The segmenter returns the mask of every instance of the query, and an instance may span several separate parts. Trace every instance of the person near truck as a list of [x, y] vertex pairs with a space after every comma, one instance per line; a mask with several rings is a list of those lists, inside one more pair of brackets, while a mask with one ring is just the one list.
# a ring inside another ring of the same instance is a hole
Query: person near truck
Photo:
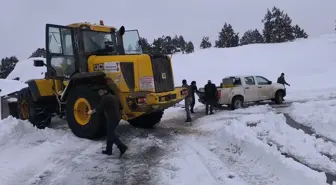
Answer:
[[120, 157], [125, 153], [128, 148], [127, 146], [123, 144], [114, 132], [118, 125], [122, 117], [122, 112], [121, 114], [122, 109], [118, 97], [110, 93], [109, 93], [107, 89], [100, 89], [98, 92], [99, 96], [101, 96], [101, 99], [99, 104], [95, 109], [87, 111], [89, 115], [94, 113], [103, 111], [107, 121], [107, 125], [106, 130], [107, 132], [106, 149], [102, 151], [102, 154], [111, 155], [112, 155], [112, 150], [113, 144], [116, 144], [118, 148], [120, 151]]
[[190, 106], [192, 102], [192, 96], [193, 92], [192, 88], [188, 85], [186, 80], [184, 78], [182, 81], [182, 87], [186, 88], [188, 93], [184, 100], [185, 101], [185, 105], [186, 117], [187, 117], [185, 121], [186, 122], [191, 122], [190, 110]]
[[196, 81], [192, 81], [190, 86], [193, 92], [192, 93], [192, 100], [190, 108], [190, 112], [192, 113], [196, 113], [194, 112], [195, 100], [195, 93], [198, 92], [197, 85], [196, 86]]
[[211, 80], [208, 80], [208, 82], [204, 87], [205, 95], [204, 99], [205, 97], [206, 105], [206, 115], [208, 115], [209, 113], [209, 105], [210, 107], [210, 114], [214, 114], [213, 113], [213, 109], [215, 102], [216, 104], [217, 98], [217, 89], [216, 85], [211, 82]]
[[283, 73], [282, 72], [280, 77], [278, 77], [277, 82], [277, 83], [282, 84], [285, 86], [286, 85], [290, 86], [291, 85], [287, 83], [285, 79], [285, 74]]

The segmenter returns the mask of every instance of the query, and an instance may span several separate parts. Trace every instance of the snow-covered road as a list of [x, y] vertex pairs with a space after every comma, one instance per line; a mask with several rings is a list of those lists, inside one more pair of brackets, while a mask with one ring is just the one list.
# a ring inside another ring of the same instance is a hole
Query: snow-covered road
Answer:
[[[193, 115], [194, 121], [192, 125], [184, 123], [185, 116], [182, 108], [171, 108], [166, 111], [163, 121], [155, 130], [137, 129], [124, 122], [118, 127], [117, 131], [130, 149], [122, 159], [118, 158], [118, 150], [111, 156], [102, 155], [101, 151], [105, 144], [105, 140], [95, 141], [85, 140], [74, 137], [65, 124], [57, 120], [52, 127], [44, 130], [37, 130], [27, 123], [10, 118], [1, 121], [0, 128], [0, 184], [8, 185], [25, 184], [31, 185], [86, 184], [159, 184], [166, 185], [175, 184], [240, 184], [257, 185], [272, 184], [276, 185], [297, 184], [313, 185], [326, 184], [327, 178], [324, 172], [328, 172], [328, 181], [335, 180], [336, 168], [336, 144], [329, 140], [324, 140], [291, 127], [289, 123], [289, 115], [297, 119], [301, 114], [295, 111], [295, 107], [300, 105], [295, 103], [288, 107], [279, 107], [271, 105], [258, 105], [235, 111], [221, 110], [210, 116], [204, 116], [203, 106], [196, 108], [197, 113]], [[334, 100], [328, 100], [326, 105], [333, 106]], [[312, 101], [300, 104], [312, 107]], [[330, 133], [320, 130], [321, 135]], [[300, 124], [293, 119], [292, 124]], [[314, 128], [312, 123], [304, 122], [309, 125]], [[314, 105], [321, 103], [317, 101]]]

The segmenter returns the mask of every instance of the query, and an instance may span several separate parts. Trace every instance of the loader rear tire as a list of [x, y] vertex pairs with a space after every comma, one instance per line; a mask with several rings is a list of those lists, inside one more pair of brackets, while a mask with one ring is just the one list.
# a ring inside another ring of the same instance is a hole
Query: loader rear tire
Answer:
[[152, 113], [143, 115], [136, 118], [128, 121], [131, 125], [136, 127], [143, 128], [153, 128], [159, 124], [164, 113], [164, 111], [157, 111]]
[[51, 116], [48, 116], [44, 111], [44, 105], [37, 103], [39, 102], [34, 102], [33, 99], [32, 95], [28, 87], [21, 89], [18, 94], [18, 101], [17, 99], [18, 111], [19, 119], [23, 120], [27, 120], [35, 126], [40, 129], [44, 129], [44, 128], [49, 126], [51, 122]]
[[99, 113], [98, 112], [91, 115], [87, 115], [87, 111], [96, 108], [100, 102], [101, 97], [98, 94], [98, 89], [102, 87], [88, 84], [81, 84], [77, 86], [72, 88], [69, 93], [67, 98], [66, 109], [66, 114], [68, 125], [72, 131], [77, 137], [89, 139], [97, 139], [106, 135], [105, 133], [106, 123], [106, 119], [103, 112]]

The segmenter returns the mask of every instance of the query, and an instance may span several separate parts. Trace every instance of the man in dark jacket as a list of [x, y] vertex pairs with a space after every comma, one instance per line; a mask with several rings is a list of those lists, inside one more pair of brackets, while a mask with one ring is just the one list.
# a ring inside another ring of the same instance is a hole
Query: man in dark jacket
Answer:
[[92, 114], [96, 112], [99, 112], [104, 111], [105, 116], [107, 121], [107, 129], [106, 127], [107, 133], [106, 150], [103, 150], [102, 153], [108, 155], [112, 155], [112, 151], [113, 143], [117, 145], [117, 146], [120, 151], [120, 157], [125, 153], [128, 148], [127, 146], [122, 143], [114, 132], [120, 121], [122, 117], [121, 111], [122, 109], [118, 97], [110, 93], [105, 89], [102, 89], [98, 92], [101, 97], [100, 103], [95, 109], [88, 111], [88, 114]]
[[190, 106], [192, 102], [192, 96], [193, 92], [191, 87], [188, 85], [186, 80], [184, 79], [182, 82], [182, 87], [186, 88], [188, 90], [188, 94], [185, 98], [184, 100], [185, 102], [185, 106], [186, 116], [187, 118], [185, 122], [191, 122], [190, 110]]
[[206, 103], [206, 113], [208, 116], [208, 109], [210, 105], [210, 114], [213, 114], [213, 107], [217, 100], [217, 89], [216, 85], [211, 82], [211, 80], [208, 80], [208, 82], [205, 86], [204, 88], [205, 94], [205, 98], [204, 96]]
[[194, 113], [195, 99], [195, 93], [198, 92], [197, 86], [195, 81], [192, 81], [190, 86], [192, 90], [192, 101], [190, 107], [191, 107], [190, 110], [191, 113]]
[[281, 73], [281, 75], [279, 78], [278, 76], [277, 83], [283, 84], [285, 87], [285, 84], [289, 86], [291, 85], [287, 83], [284, 76], [284, 73]]

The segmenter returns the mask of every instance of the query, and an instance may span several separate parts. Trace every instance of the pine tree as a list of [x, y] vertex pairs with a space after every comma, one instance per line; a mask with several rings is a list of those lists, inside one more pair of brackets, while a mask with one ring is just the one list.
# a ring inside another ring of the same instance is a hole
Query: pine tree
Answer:
[[308, 34], [302, 29], [297, 25], [296, 24], [293, 28], [294, 34], [295, 39], [300, 38], [308, 38]]
[[152, 44], [153, 53], [160, 54], [166, 54], [163, 52], [165, 52], [163, 47], [164, 43], [164, 39], [162, 38], [163, 36], [160, 38], [154, 39], [153, 43]]
[[218, 40], [215, 41], [215, 47], [220, 48], [231, 47], [235, 47], [239, 45], [239, 38], [238, 33], [235, 33], [231, 25], [226, 23], [225, 23], [223, 27], [219, 33]]
[[194, 46], [192, 42], [190, 40], [186, 45], [185, 51], [187, 54], [195, 52], [194, 51]]
[[145, 38], [140, 37], [141, 49], [142, 47], [143, 53], [148, 54], [152, 53], [151, 52], [151, 48], [152, 49], [150, 44], [149, 44], [147, 39]]
[[176, 34], [172, 40], [172, 44], [174, 47], [174, 53], [183, 51], [181, 49], [180, 47], [179, 49], [179, 39], [177, 35]]
[[183, 37], [183, 36], [180, 35], [178, 39], [178, 47], [182, 52], [183, 54], [185, 51], [186, 46], [186, 42]]
[[170, 36], [166, 36], [164, 39], [163, 48], [164, 46], [165, 54], [171, 54], [175, 53], [175, 49], [176, 50], [171, 37]]
[[264, 24], [263, 34], [265, 42], [268, 43], [277, 43], [290, 41], [295, 40], [293, 27], [291, 26], [292, 22], [291, 18], [285, 13], [281, 10], [279, 8], [273, 7], [271, 12], [268, 8], [263, 20], [262, 21]]
[[271, 22], [272, 18], [272, 14], [269, 9], [267, 9], [267, 13], [265, 15], [263, 21], [262, 19], [262, 23], [264, 23], [264, 28], [262, 32], [263, 32], [264, 41], [267, 43], [271, 43], [272, 41], [272, 32], [274, 28], [274, 24], [275, 23]]
[[260, 32], [256, 29], [254, 30], [250, 30], [246, 31], [240, 40], [240, 45], [244, 45], [258, 43], [263, 43], [264, 41], [262, 36]]
[[1, 59], [0, 76], [0, 78], [5, 78], [11, 73], [15, 66], [18, 61], [18, 60], [15, 56], [11, 56], [11, 57], [8, 58], [8, 57]]
[[33, 52], [29, 58], [36, 57], [41, 57], [46, 58], [46, 52], [44, 48], [38, 48], [37, 50]]
[[209, 37], [203, 37], [202, 42], [201, 40], [200, 48], [203, 49], [212, 47], [212, 45], [210, 41], [209, 42]]

